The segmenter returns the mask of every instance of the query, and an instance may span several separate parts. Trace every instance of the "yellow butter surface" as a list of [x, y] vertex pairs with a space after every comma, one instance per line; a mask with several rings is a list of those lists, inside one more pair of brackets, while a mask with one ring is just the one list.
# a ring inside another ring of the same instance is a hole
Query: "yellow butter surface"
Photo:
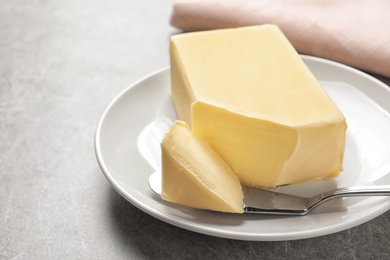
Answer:
[[166, 134], [161, 144], [162, 158], [162, 190], [161, 195], [163, 199], [175, 203], [195, 208], [234, 213], [243, 213], [243, 197], [241, 185], [238, 178], [232, 170], [205, 142], [194, 135], [185, 122], [180, 121], [176, 121]]
[[201, 138], [225, 160], [238, 176], [243, 185], [258, 187], [270, 187], [336, 176], [342, 169], [343, 158], [345, 143], [346, 121], [343, 115], [324, 90], [279, 28], [273, 24], [247, 27], [181, 34], [172, 37], [170, 51], [171, 67], [172, 94], [178, 117], [190, 125], [194, 134]]

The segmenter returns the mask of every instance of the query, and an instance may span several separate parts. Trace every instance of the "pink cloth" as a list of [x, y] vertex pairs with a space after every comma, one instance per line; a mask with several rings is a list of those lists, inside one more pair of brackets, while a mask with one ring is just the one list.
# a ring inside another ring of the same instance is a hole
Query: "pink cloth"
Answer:
[[337, 61], [363, 70], [385, 76], [390, 77], [390, 0], [259, 0], [179, 0], [174, 3], [171, 21], [172, 25], [185, 31], [194, 31], [243, 26], [269, 23], [278, 25], [288, 38], [298, 52]]

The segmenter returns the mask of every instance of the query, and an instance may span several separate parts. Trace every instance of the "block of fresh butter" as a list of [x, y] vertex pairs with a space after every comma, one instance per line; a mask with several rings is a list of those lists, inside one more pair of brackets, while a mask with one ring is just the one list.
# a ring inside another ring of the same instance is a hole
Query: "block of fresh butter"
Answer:
[[[188, 123], [194, 134], [206, 142], [235, 172], [243, 185], [255, 187], [271, 187], [336, 176], [342, 171], [342, 167], [347, 125], [344, 116], [332, 101], [279, 28], [273, 25], [256, 26], [179, 34], [172, 37], [170, 49], [171, 67], [171, 90], [175, 106], [179, 119]], [[199, 163], [203, 160], [194, 157]], [[185, 145], [190, 145], [184, 138]]]
[[238, 178], [229, 166], [204, 141], [194, 135], [185, 122], [181, 121], [176, 121], [165, 135], [161, 144], [162, 154], [162, 188], [161, 195], [163, 199], [175, 203], [196, 208], [225, 212], [238, 213], [243, 213], [243, 197], [242, 188]]

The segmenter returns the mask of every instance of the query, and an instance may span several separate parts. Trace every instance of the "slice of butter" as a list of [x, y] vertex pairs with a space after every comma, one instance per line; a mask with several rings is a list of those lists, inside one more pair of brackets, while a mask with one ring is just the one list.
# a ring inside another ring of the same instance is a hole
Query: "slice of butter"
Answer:
[[335, 105], [279, 28], [273, 25], [263, 25], [238, 28], [180, 34], [172, 37], [170, 50], [171, 66], [172, 95], [179, 119], [186, 121], [191, 127], [195, 135], [206, 141], [231, 167], [239, 177], [242, 184], [255, 187], [271, 187], [336, 176], [342, 171], [343, 158], [345, 143], [346, 121], [343, 115]]
[[224, 212], [239, 213], [243, 213], [243, 197], [242, 188], [238, 178], [229, 166], [203, 141], [193, 134], [185, 122], [180, 121], [176, 121], [165, 135], [161, 144], [162, 158], [162, 190], [161, 195], [163, 199], [175, 203], [191, 207]]

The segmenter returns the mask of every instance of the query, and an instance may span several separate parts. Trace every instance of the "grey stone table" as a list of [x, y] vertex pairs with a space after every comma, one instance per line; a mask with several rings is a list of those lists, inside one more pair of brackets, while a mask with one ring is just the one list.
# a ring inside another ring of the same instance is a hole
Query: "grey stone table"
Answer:
[[[100, 170], [94, 154], [94, 136], [98, 120], [111, 100], [130, 84], [146, 74], [168, 65], [169, 61], [168, 52], [169, 36], [176, 32], [168, 23], [172, 1], [98, 0], [93, 1], [59, 0], [46, 1], [36, 0], [0, 0], [0, 259], [240, 259], [390, 259], [390, 211], [366, 223], [348, 230], [317, 238], [291, 241], [271, 242], [252, 242], [223, 239], [190, 232], [165, 223], [150, 216], [133, 206], [115, 192]], [[389, 79], [379, 78], [389, 84]]]

